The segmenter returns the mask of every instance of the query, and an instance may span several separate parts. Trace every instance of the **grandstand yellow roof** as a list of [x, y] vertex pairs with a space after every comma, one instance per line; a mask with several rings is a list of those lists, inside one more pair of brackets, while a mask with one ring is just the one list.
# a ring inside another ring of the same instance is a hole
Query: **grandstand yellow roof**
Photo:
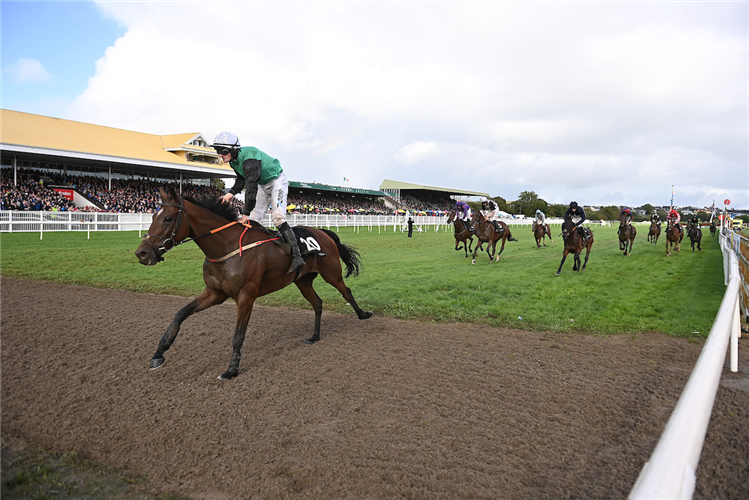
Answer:
[[89, 154], [190, 166], [201, 166], [223, 170], [231, 170], [228, 165], [206, 163], [190, 161], [175, 153], [177, 151], [188, 151], [207, 156], [217, 156], [211, 147], [202, 147], [189, 144], [200, 133], [190, 133], [166, 135], [155, 135], [20, 112], [2, 109], [0, 113], [0, 142], [7, 144]]

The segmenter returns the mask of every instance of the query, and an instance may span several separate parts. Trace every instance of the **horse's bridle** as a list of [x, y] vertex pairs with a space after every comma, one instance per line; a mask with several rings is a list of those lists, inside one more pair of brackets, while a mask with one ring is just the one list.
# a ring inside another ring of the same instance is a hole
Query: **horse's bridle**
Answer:
[[[181, 241], [176, 241], [176, 236], [181, 224], [183, 215], [190, 226], [190, 232], [195, 233], [194, 229], [184, 209], [184, 203], [180, 197], [180, 205], [162, 202], [162, 207], [167, 206], [172, 206], [178, 208], [177, 218], [171, 236], [167, 238], [157, 236], [153, 236], [146, 233], [142, 240], [148, 244], [155, 252], [159, 262], [164, 261], [163, 255], [177, 245], [196, 240], [201, 237], [216, 233], [234, 225], [239, 224], [237, 220], [220, 227], [191, 238], [187, 238]], [[272, 238], [256, 242], [242, 247], [241, 240], [249, 226], [247, 226], [240, 239], [240, 244], [237, 250], [219, 259], [208, 259], [212, 262], [222, 262], [237, 254], [242, 255], [242, 251], [271, 241], [280, 239], [278, 238]], [[151, 238], [163, 241], [162, 245], [157, 248], [149, 239]]]
[[[162, 207], [167, 206], [172, 206], [178, 208], [177, 218], [171, 236], [167, 238], [145, 234], [143, 241], [149, 244], [156, 253], [158, 257], [159, 261], [164, 261], [163, 254], [172, 249], [176, 245], [182, 244], [183, 242], [177, 242], [175, 239], [178, 231], [180, 227], [183, 215], [190, 223], [186, 213], [184, 213], [184, 204], [182, 199], [180, 197], [180, 203], [179, 205], [171, 203], [162, 202]], [[157, 248], [149, 239], [163, 240], [161, 246]]]

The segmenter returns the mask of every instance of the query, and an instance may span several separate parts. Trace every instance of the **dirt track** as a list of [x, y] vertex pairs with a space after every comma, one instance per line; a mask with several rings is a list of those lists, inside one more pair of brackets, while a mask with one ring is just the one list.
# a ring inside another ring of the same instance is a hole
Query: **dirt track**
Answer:
[[[526, 332], [458, 324], [425, 324], [377, 317], [361, 322], [353, 315], [323, 314], [323, 341], [311, 347], [301, 343], [311, 332], [314, 313], [257, 307], [252, 316], [238, 378], [228, 382], [215, 379], [228, 366], [235, 311], [233, 303], [217, 306], [187, 320], [163, 367], [151, 373], [147, 364], [173, 314], [189, 299], [87, 288], [2, 278], [2, 441], [18, 438], [59, 451], [75, 450], [87, 457], [149, 475], [156, 490], [210, 500], [243, 498], [502, 499], [625, 498], [656, 443], [703, 345], [659, 334], [601, 337]], [[720, 387], [700, 465], [695, 498], [728, 499], [749, 498], [749, 393], [735, 388]], [[741, 367], [749, 366], [749, 348], [741, 341]], [[724, 380], [741, 378], [725, 369]]]

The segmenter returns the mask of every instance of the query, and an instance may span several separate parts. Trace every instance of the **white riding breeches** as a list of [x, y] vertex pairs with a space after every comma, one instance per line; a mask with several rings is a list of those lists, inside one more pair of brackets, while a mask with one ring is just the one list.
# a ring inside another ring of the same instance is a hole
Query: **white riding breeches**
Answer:
[[273, 225], [277, 228], [286, 221], [287, 200], [288, 190], [288, 181], [283, 171], [277, 178], [264, 185], [258, 185], [256, 200], [256, 204], [249, 217], [253, 220], [262, 224], [265, 214], [269, 208], [271, 212]]

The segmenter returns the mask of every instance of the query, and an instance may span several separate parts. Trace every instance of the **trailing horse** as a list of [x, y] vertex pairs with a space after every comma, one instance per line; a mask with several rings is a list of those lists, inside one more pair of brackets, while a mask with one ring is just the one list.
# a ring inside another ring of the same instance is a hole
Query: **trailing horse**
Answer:
[[[565, 217], [562, 227], [562, 234], [564, 242], [563, 257], [556, 275], [560, 275], [562, 267], [569, 253], [574, 253], [574, 258], [573, 271], [585, 271], [594, 240], [593, 234], [586, 227], [585, 231], [589, 233], [588, 239], [583, 242], [583, 237], [577, 229], [571, 218]], [[586, 248], [585, 262], [581, 264], [581, 260], [580, 255], [583, 248]]]
[[620, 224], [618, 233], [620, 248], [625, 256], [631, 255], [633, 243], [636, 236], [636, 228], [630, 224], [626, 224], [626, 216], [620, 215]]
[[661, 226], [660, 222], [656, 223], [655, 221], [651, 221], [651, 223], [647, 239], [649, 243], [656, 244], [661, 233]]
[[314, 332], [304, 343], [313, 343], [319, 340], [322, 309], [322, 301], [313, 288], [313, 281], [318, 275], [338, 290], [355, 311], [359, 319], [366, 319], [372, 316], [372, 312], [362, 310], [357, 304], [350, 290], [343, 281], [341, 259], [346, 267], [346, 277], [359, 274], [360, 255], [352, 248], [342, 243], [334, 232], [312, 228], [294, 228], [301, 249], [307, 263], [296, 274], [286, 274], [291, 258], [286, 245], [279, 244], [280, 237], [255, 222], [248, 226], [237, 223], [237, 215], [230, 205], [219, 200], [199, 200], [180, 197], [171, 185], [166, 190], [158, 188], [163, 202], [161, 208], [155, 215], [147, 233], [135, 253], [142, 265], [154, 265], [163, 260], [163, 255], [175, 246], [186, 241], [194, 241], [204, 253], [203, 276], [206, 287], [194, 300], [178, 311], [159, 342], [150, 364], [151, 369], [157, 369], [165, 363], [164, 354], [172, 345], [184, 320], [193, 314], [231, 298], [237, 303], [237, 319], [234, 331], [232, 356], [227, 370], [218, 379], [230, 379], [238, 375], [241, 351], [253, 306], [257, 298], [279, 290], [293, 283], [310, 303], [315, 313]]
[[[473, 229], [464, 221], [457, 217], [455, 210], [448, 215], [447, 224], [454, 223], [455, 250], [457, 251], [461, 249], [465, 249], [465, 257], [468, 258], [469, 251], [472, 251], [473, 237], [474, 236]], [[464, 246], [459, 246], [461, 242]]]
[[695, 252], [695, 242], [697, 245], [697, 249], [701, 252], [701, 246], [702, 232], [701, 228], [699, 224], [694, 224], [690, 223], [688, 230], [688, 237], [690, 238], [692, 251]]
[[536, 239], [537, 248], [541, 248], [541, 244], [543, 241], [543, 246], [546, 246], [545, 239], [547, 234], [552, 244], [553, 242], [551, 232], [548, 224], [538, 224], [538, 222], [534, 221], [532, 227], [532, 232], [533, 230], [535, 241]]
[[678, 252], [680, 252], [680, 244], [683, 238], [683, 232], [680, 231], [678, 225], [672, 220], [668, 218], [668, 223], [666, 231], [667, 242], [666, 243], [666, 255], [671, 256], [673, 248]]
[[[482, 248], [483, 243], [487, 242], [487, 249], [486, 251], [490, 258], [490, 263], [498, 259], [504, 249], [506, 241], [518, 241], [511, 234], [509, 227], [503, 221], [497, 221], [498, 225], [501, 229], [500, 233], [496, 231], [494, 226], [490, 220], [486, 219], [480, 211], [475, 211], [472, 217], [472, 222], [474, 229], [474, 233], [478, 239], [478, 243], [473, 252], [472, 264], [475, 264], [477, 252]], [[502, 244], [499, 252], [495, 256], [497, 240], [502, 239]]]
[[713, 220], [710, 226], [710, 231], [711, 237], [714, 237], [716, 232], [716, 224]]

